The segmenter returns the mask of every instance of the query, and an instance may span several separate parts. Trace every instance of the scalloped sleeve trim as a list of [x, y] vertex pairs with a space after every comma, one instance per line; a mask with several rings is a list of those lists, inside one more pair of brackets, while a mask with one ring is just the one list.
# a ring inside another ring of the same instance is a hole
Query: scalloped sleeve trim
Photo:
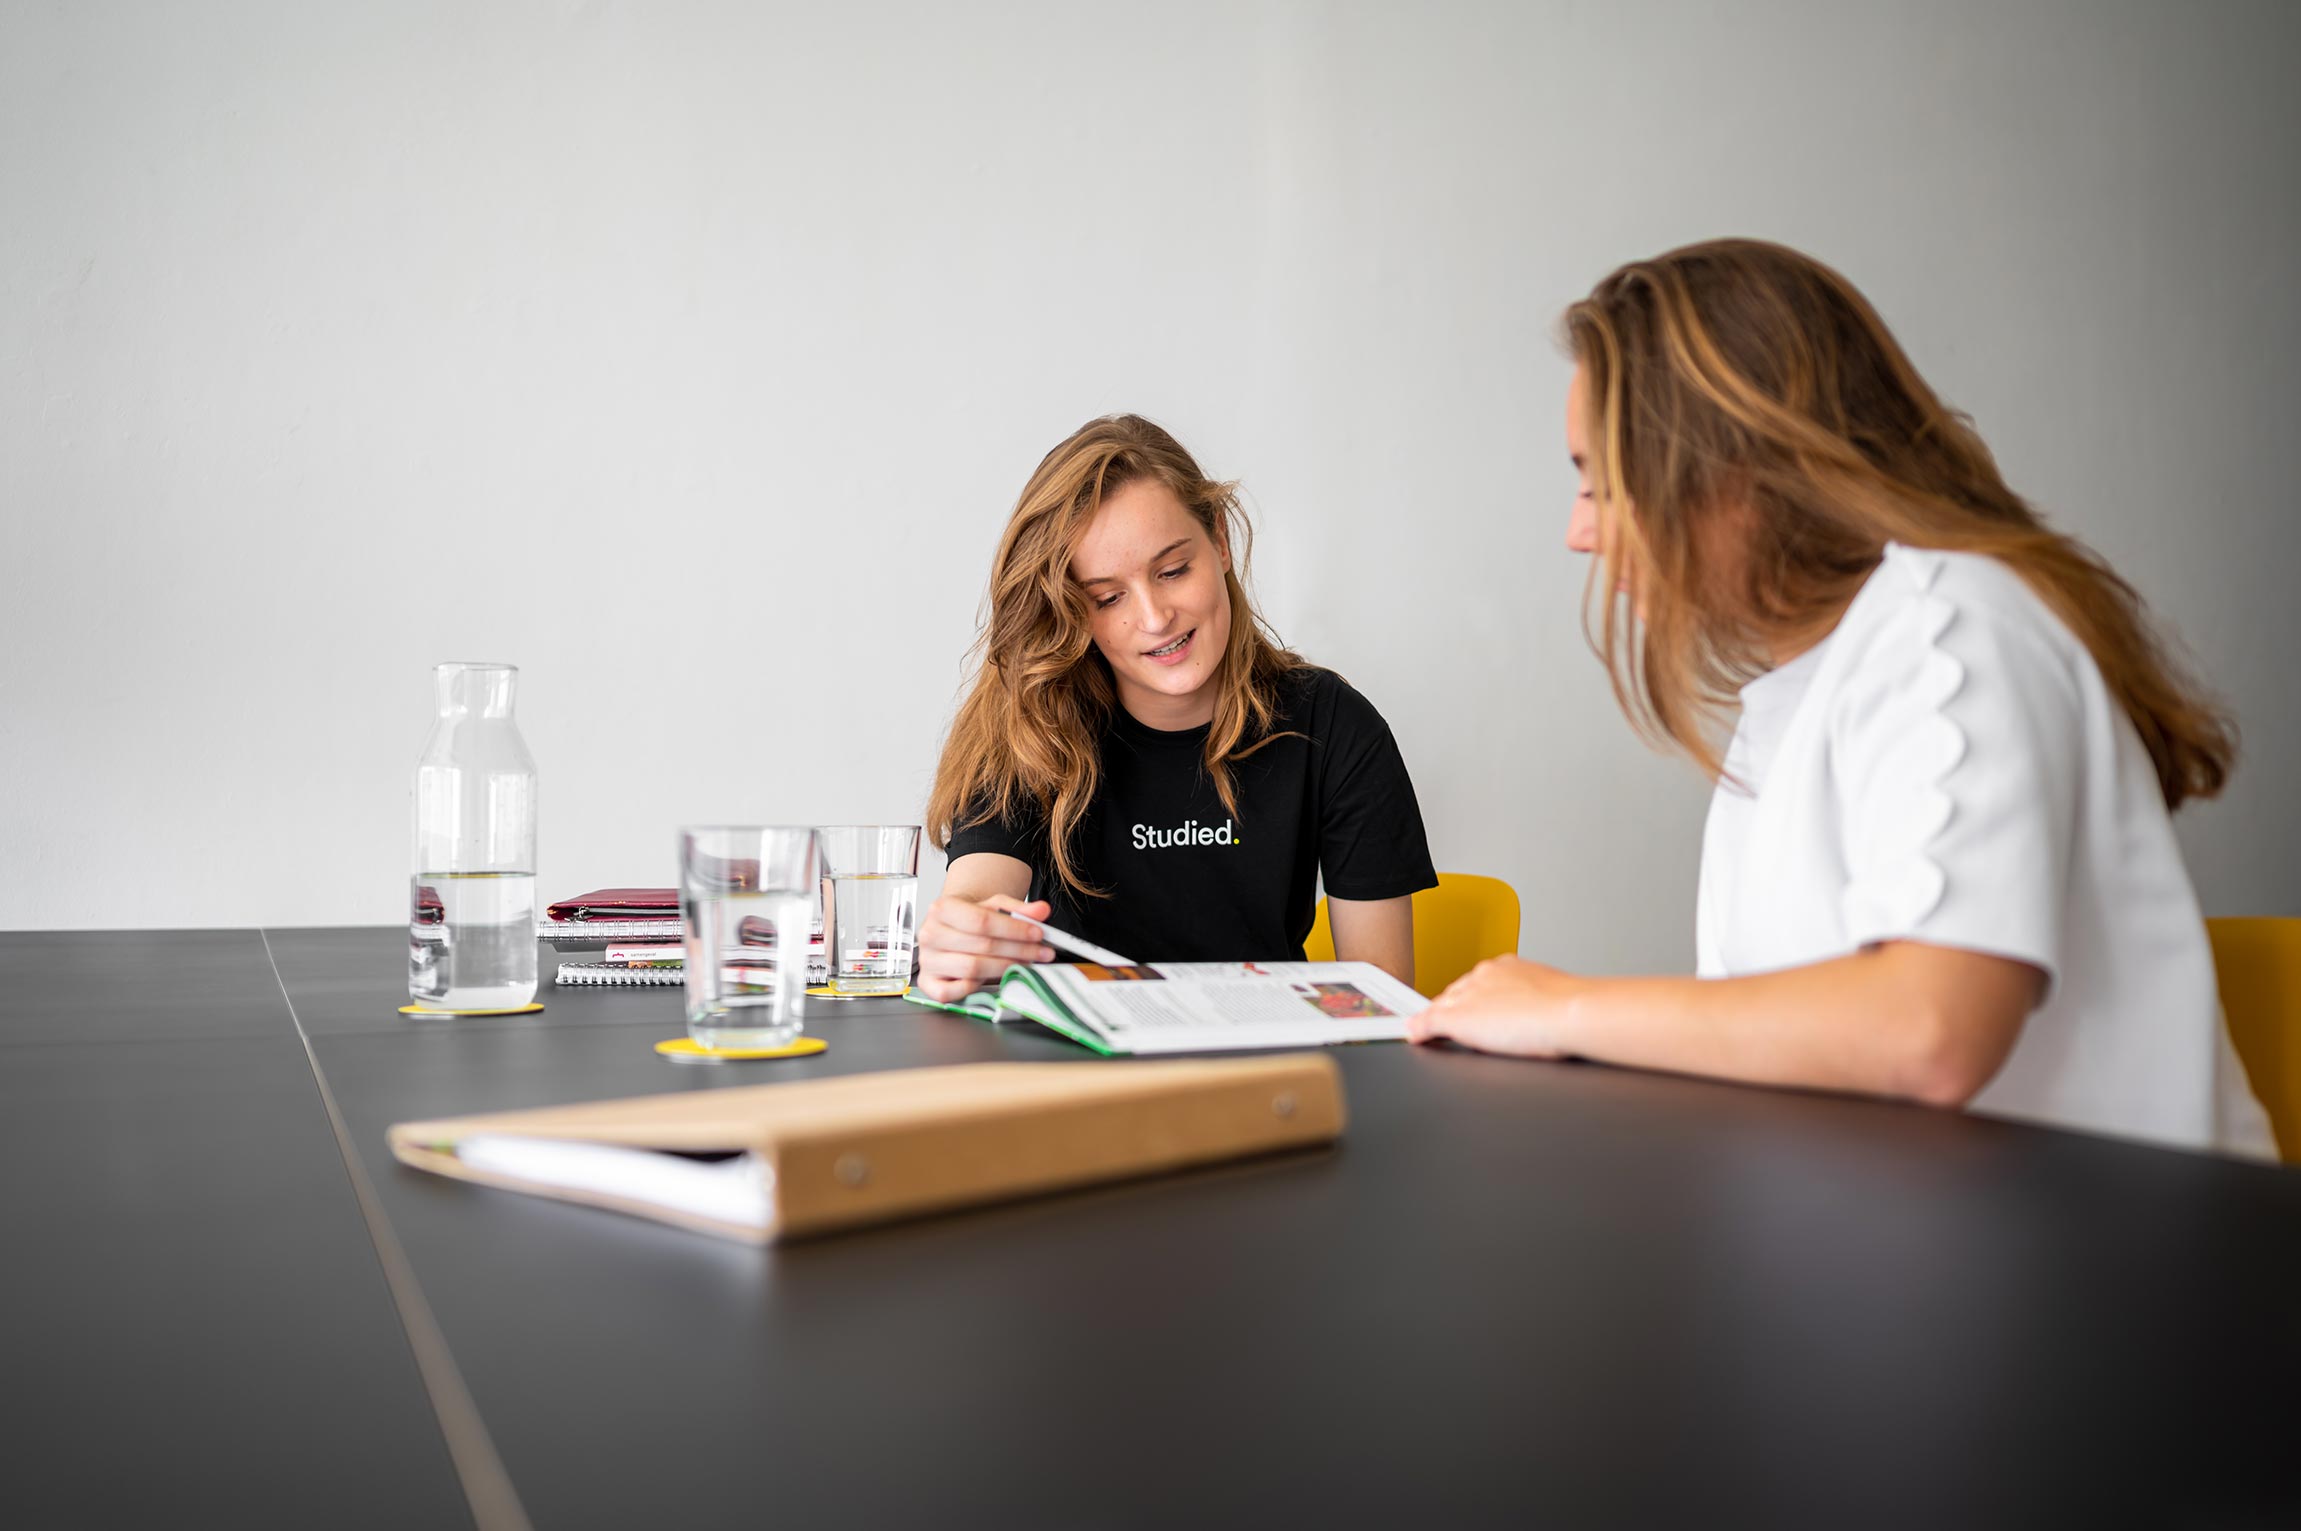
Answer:
[[1967, 734], [1946, 709], [1966, 683], [1966, 667], [1940, 643], [1958, 617], [1958, 606], [1934, 590], [1942, 568], [1940, 555], [1894, 546], [1886, 553], [1892, 576], [1910, 581], [1919, 593], [1904, 616], [1922, 649], [1899, 700], [1908, 713], [1906, 736], [1898, 737], [1885, 763], [1904, 787], [1891, 798], [1907, 806], [1903, 813], [1872, 812], [1867, 822], [1854, 826], [1859, 842], [1853, 875], [1844, 892], [1842, 910], [1847, 930], [1863, 940], [1916, 929], [1941, 905], [1948, 878], [1933, 848], [1956, 814], [1956, 802], [1944, 783], [1967, 754]]

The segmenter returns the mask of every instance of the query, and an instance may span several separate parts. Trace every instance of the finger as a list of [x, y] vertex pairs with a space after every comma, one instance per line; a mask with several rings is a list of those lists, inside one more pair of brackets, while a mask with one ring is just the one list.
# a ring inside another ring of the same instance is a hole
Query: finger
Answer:
[[995, 954], [970, 952], [949, 947], [922, 949], [920, 956], [921, 969], [943, 977], [997, 976], [1013, 963], [1011, 959]]
[[939, 984], [955, 985], [957, 993], [961, 995], [993, 984], [1003, 975], [1007, 965], [999, 962], [967, 957], [959, 954], [942, 953], [921, 959], [922, 988], [929, 979]]
[[[984, 917], [979, 929], [1002, 939], [1038, 941], [1042, 938], [1035, 922], [1044, 920], [1052, 909], [1045, 901], [1023, 902], [1001, 895], [995, 895], [976, 908]], [[1020, 919], [1009, 918], [1009, 911], [1024, 917]]]
[[1054, 960], [1047, 947], [1008, 949], [997, 943], [984, 943], [980, 949], [959, 945], [921, 945], [921, 963], [935, 962], [939, 967], [963, 967], [969, 971], [997, 975], [1014, 966], [1026, 966]]
[[1025, 926], [1012, 926], [1012, 921], [998, 921], [1007, 929], [996, 928], [975, 913], [947, 920], [938, 914], [919, 925], [918, 938], [923, 946], [960, 946], [971, 951], [972, 945], [992, 939], [1038, 945], [1038, 931]]
[[965, 981], [947, 978], [922, 978], [918, 987], [931, 998], [946, 1003], [954, 1002], [965, 998], [972, 990], [972, 986]]
[[982, 906], [968, 900], [945, 897], [936, 900], [927, 907], [922, 927], [940, 926], [948, 929], [977, 930], [985, 923], [986, 917]]
[[962, 900], [938, 900], [931, 912], [933, 920], [950, 930], [1017, 943], [1039, 944], [1041, 939], [1037, 926], [1015, 919], [988, 904], [977, 904]]
[[1027, 935], [1023, 939], [1005, 940], [965, 931], [944, 929], [933, 933], [932, 939], [922, 935], [922, 945], [939, 950], [996, 958], [1008, 963], [1026, 963], [1052, 961], [1052, 948]]
[[985, 937], [1007, 944], [1026, 946], [1035, 949], [1043, 949], [1046, 945], [1045, 938], [1037, 926], [1001, 917], [985, 927], [981, 933]]
[[928, 971], [923, 962], [919, 971], [914, 975], [913, 988], [927, 997], [938, 1000], [948, 1000], [951, 996], [945, 991], [949, 981]]

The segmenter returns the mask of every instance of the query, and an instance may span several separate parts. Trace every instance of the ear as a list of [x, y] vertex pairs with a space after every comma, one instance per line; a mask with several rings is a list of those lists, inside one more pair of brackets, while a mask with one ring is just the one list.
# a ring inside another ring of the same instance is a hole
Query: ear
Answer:
[[1228, 517], [1217, 514], [1209, 529], [1221, 570], [1227, 575], [1233, 569], [1228, 537]]

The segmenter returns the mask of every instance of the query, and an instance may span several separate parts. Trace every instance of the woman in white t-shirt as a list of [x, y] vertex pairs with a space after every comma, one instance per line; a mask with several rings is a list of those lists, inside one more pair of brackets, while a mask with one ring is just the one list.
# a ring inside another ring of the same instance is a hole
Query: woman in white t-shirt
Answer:
[[[1693, 757], [1717, 782], [1703, 847], [1697, 915], [1698, 978], [1586, 979], [1513, 957], [1489, 961], [1449, 989], [1416, 1021], [1416, 1036], [1528, 1056], [1582, 1058], [1755, 1082], [1865, 1092], [2186, 1146], [2268, 1155], [2268, 1128], [2222, 1028], [2210, 950], [2168, 811], [2219, 791], [2235, 756], [2231, 721], [2169, 658], [2133, 590], [2088, 549], [2048, 528], [2005, 484], [1983, 442], [1927, 387], [1868, 303], [1836, 272], [1781, 246], [1738, 240], [1697, 245], [1622, 267], [1566, 315], [1576, 370], [1569, 404], [1568, 449], [1582, 477], [1567, 546], [1597, 555], [1595, 638], [1634, 724]], [[1716, 742], [1737, 700], [1740, 720], [1723, 751]]]

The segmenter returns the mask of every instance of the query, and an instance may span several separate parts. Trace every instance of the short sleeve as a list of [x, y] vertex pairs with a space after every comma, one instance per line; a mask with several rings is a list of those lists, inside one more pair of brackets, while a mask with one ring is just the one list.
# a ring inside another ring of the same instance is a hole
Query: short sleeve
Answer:
[[1379, 900], [1405, 896], [1437, 885], [1418, 804], [1403, 758], [1385, 721], [1368, 700], [1336, 677], [1331, 709], [1317, 741], [1319, 797], [1318, 845], [1324, 888], [1330, 896], [1353, 900]]
[[959, 816], [946, 849], [947, 860], [953, 862], [966, 855], [981, 853], [1001, 854], [1036, 865], [1037, 852], [1044, 842], [1042, 821], [1034, 811], [1003, 818], [987, 814], [987, 805], [978, 800]]
[[2047, 610], [2025, 591], [1941, 590], [1939, 558], [1897, 548], [1896, 563], [1880, 574], [1913, 580], [1917, 587], [1870, 636], [1838, 690], [1830, 718], [1831, 772], [1837, 791], [1847, 875], [1841, 901], [1846, 935], [1857, 945], [1904, 939], [2010, 957], [2057, 975], [2085, 752], [2085, 709], [2072, 661]]

